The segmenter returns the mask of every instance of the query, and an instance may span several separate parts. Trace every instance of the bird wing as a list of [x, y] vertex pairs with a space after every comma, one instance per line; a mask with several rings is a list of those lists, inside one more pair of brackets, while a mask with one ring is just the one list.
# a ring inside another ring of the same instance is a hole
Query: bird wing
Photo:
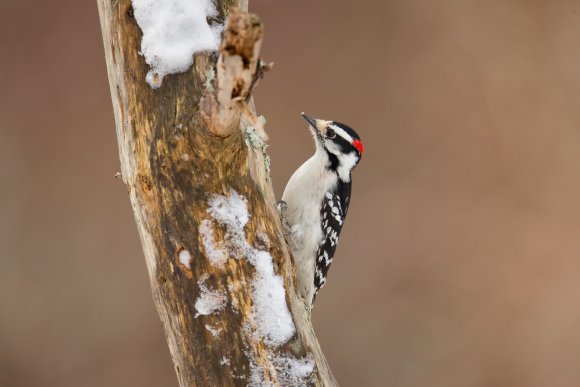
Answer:
[[339, 236], [347, 214], [351, 190], [351, 182], [346, 183], [340, 182], [334, 190], [330, 191], [325, 194], [321, 208], [321, 225], [323, 233], [323, 237], [318, 247], [315, 264], [314, 285], [315, 289], [312, 304], [313, 304], [319, 289], [323, 287], [337, 247]]

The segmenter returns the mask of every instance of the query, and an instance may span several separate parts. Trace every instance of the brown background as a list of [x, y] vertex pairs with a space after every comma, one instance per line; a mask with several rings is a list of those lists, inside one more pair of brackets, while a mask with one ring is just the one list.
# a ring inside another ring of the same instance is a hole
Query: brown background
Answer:
[[[292, 171], [314, 150], [300, 112], [342, 121], [359, 130], [367, 151], [355, 174], [353, 203], [329, 281], [318, 299], [314, 315], [317, 332], [336, 375], [344, 386], [580, 386], [580, 106], [580, 1], [501, 0], [293, 1], [252, 0], [251, 8], [262, 16], [267, 28], [263, 57], [276, 63], [255, 94], [258, 110], [267, 117], [275, 187], [279, 196]], [[116, 139], [95, 1], [0, 1], [0, 386], [175, 386], [176, 380], [150, 293], [144, 260], [124, 186], [112, 177], [118, 169]]]

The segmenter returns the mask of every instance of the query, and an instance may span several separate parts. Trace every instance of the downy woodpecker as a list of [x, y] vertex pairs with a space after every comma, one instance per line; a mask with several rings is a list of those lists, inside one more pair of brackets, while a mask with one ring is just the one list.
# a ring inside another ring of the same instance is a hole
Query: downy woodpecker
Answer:
[[288, 182], [283, 195], [280, 209], [287, 233], [287, 238], [295, 260], [297, 279], [297, 287], [311, 309], [319, 289], [324, 286], [329, 268], [336, 250], [338, 239], [347, 214], [351, 193], [351, 172], [360, 160], [363, 152], [363, 146], [359, 136], [353, 129], [341, 123], [312, 118], [302, 113], [303, 117], [308, 123], [316, 144], [315, 154], [297, 169]]

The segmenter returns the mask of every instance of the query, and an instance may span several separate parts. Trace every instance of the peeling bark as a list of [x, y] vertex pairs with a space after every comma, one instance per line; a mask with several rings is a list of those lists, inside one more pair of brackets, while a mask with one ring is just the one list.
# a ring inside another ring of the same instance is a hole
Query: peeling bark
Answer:
[[[127, 187], [144, 251], [154, 299], [164, 329], [180, 386], [222, 386], [251, 384], [252, 376], [275, 385], [289, 385], [275, 360], [283, 356], [299, 360], [311, 359], [315, 365], [306, 385], [332, 386], [336, 384], [315, 336], [306, 307], [294, 288], [291, 258], [274, 205], [275, 199], [269, 176], [269, 163], [263, 142], [266, 138], [253, 106], [251, 91], [265, 67], [259, 60], [259, 50], [263, 32], [262, 24], [257, 17], [232, 8], [247, 9], [247, 0], [222, 0], [217, 3], [222, 16], [230, 13], [219, 55], [198, 54], [191, 69], [181, 74], [166, 76], [159, 90], [152, 90], [144, 79], [149, 69], [139, 52], [141, 32], [133, 17], [130, 0], [98, 0], [108, 72], [115, 116], [121, 166], [121, 176]], [[208, 211], [208, 200], [214, 195], [230, 195], [233, 189], [246, 198], [251, 218], [243, 230], [248, 243], [266, 251], [273, 257], [275, 272], [283, 276], [287, 302], [297, 332], [289, 341], [277, 347], [270, 345], [250, 334], [256, 324], [252, 311], [252, 280], [256, 270], [247, 259], [235, 259], [236, 253], [224, 239], [226, 228], [212, 221]], [[197, 316], [196, 303], [203, 291], [200, 279], [206, 288], [226, 296], [225, 308], [216, 312]], [[202, 224], [211, 227], [215, 243], [225, 250], [227, 257], [221, 266], [209, 259], [200, 229]]]

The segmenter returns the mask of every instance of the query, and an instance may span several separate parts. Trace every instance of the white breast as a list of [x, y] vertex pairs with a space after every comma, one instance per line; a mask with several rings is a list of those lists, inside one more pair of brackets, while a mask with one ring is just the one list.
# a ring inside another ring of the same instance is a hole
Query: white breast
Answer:
[[327, 157], [322, 152], [318, 152], [294, 172], [285, 189], [282, 200], [287, 203], [286, 218], [291, 227], [293, 254], [296, 265], [298, 288], [309, 305], [314, 293], [314, 270], [317, 248], [323, 236], [320, 219], [320, 206], [325, 194], [335, 188], [336, 180], [336, 175], [326, 169]]

